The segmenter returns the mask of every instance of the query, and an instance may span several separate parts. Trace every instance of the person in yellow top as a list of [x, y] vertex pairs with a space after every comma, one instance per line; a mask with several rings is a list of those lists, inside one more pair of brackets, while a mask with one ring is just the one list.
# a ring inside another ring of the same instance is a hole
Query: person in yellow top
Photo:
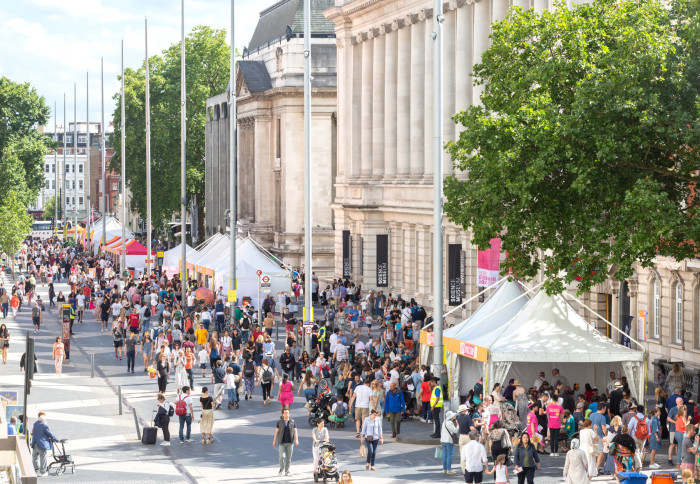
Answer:
[[431, 437], [434, 438], [440, 438], [441, 428], [441, 423], [440, 418], [443, 405], [443, 400], [442, 389], [439, 384], [439, 380], [437, 377], [433, 377], [430, 382], [431, 393], [430, 404], [432, 412], [434, 425], [434, 431]]
[[201, 347], [206, 345], [208, 341], [208, 337], [209, 333], [204, 327], [203, 323], [200, 323], [198, 329], [195, 330], [195, 335], [197, 343], [197, 353]]

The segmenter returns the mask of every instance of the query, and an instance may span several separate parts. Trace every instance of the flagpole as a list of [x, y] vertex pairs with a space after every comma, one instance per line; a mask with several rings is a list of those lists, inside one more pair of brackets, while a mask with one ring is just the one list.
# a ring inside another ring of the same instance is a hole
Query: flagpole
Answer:
[[181, 0], [181, 282], [182, 304], [186, 304], [186, 295], [188, 282], [187, 278], [186, 263], [186, 206], [187, 202], [186, 195], [186, 88], [185, 65], [185, 56], [186, 52], [185, 45], [184, 8], [184, 0]]
[[86, 232], [86, 248], [90, 249], [90, 232], [92, 224], [92, 212], [91, 199], [90, 195], [92, 186], [91, 181], [91, 173], [90, 168], [91, 164], [90, 159], [91, 135], [89, 123], [89, 72], [86, 72], [86, 109], [87, 143], [87, 150], [86, 148], [87, 157], [86, 170], [88, 183], [87, 183], [85, 188], [86, 196], [87, 227]]
[[74, 154], [73, 179], [73, 186], [74, 200], [73, 204], [74, 212], [74, 224], [73, 228], [74, 232], [74, 240], [77, 246], [78, 237], [77, 220], [77, 208], [78, 194], [77, 175], [78, 171], [77, 140], [78, 131], [77, 126], [77, 84], [74, 82], [74, 136], [73, 140]]
[[[235, 26], [234, 22], [235, 16], [235, 0], [231, 0], [231, 38], [229, 90], [230, 94], [229, 138], [229, 149], [231, 163], [230, 170], [230, 222], [231, 226], [230, 233], [231, 238], [230, 245], [230, 271], [229, 290], [236, 290], [236, 249], [237, 227], [237, 153], [236, 145], [237, 141], [237, 113], [235, 79]], [[234, 314], [233, 307], [231, 307], [231, 314]], [[236, 301], [228, 301], [233, 305]]]
[[[57, 236], [58, 234], [58, 208], [60, 204], [59, 189], [59, 174], [57, 154], [57, 149], [54, 148], [54, 160], [55, 182], [54, 207], [54, 235]], [[58, 139], [57, 126], [57, 103], [55, 100], [54, 113], [54, 132], [56, 136], [56, 140]]]
[[[311, 153], [310, 149], [311, 143], [311, 93], [310, 62], [311, 58], [310, 45], [310, 1], [306, 0], [304, 4], [304, 129], [305, 151], [305, 198], [305, 286], [304, 291], [305, 313], [303, 318], [304, 324], [313, 325], [312, 304], [312, 207], [311, 196], [312, 192]], [[305, 334], [305, 345], [307, 352], [311, 350], [312, 339], [310, 334]]]
[[443, 357], [443, 218], [443, 97], [442, 89], [443, 75], [442, 57], [443, 53], [443, 36], [442, 25], [444, 21], [443, 10], [443, 0], [434, 0], [433, 17], [433, 25], [434, 55], [433, 61], [434, 103], [434, 136], [433, 155], [434, 171], [433, 190], [434, 194], [433, 209], [433, 306], [434, 323], [433, 328], [434, 344], [432, 372], [435, 376], [441, 377], [444, 372]]
[[66, 180], [67, 176], [66, 159], [66, 152], [67, 148], [66, 137], [67, 128], [66, 123], [66, 95], [64, 91], [64, 112], [63, 135], [63, 170], [62, 177], [63, 175], [62, 188], [62, 213], [63, 229], [65, 233], [66, 227], [66, 213], [68, 205], [67, 203]]
[[121, 154], [120, 158], [121, 166], [121, 185], [122, 191], [121, 195], [122, 203], [122, 234], [121, 267], [122, 275], [126, 269], [126, 246], [125, 242], [126, 234], [126, 208], [125, 201], [126, 195], [125, 158], [125, 91], [124, 68], [124, 41], [122, 38], [121, 45], [121, 121], [120, 125], [121, 137]]
[[101, 148], [101, 158], [102, 180], [102, 190], [103, 204], [102, 223], [103, 227], [102, 240], [106, 243], [106, 223], [107, 201], [106, 178], [106, 156], [105, 135], [104, 110], [104, 81], [103, 58], [101, 58]]

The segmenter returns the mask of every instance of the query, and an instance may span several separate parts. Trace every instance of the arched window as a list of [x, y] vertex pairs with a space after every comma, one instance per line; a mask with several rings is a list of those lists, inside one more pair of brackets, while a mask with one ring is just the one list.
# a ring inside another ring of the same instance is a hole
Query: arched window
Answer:
[[674, 308], [674, 338], [677, 343], [681, 343], [683, 338], [683, 289], [681, 284], [677, 283], [675, 287]]
[[660, 335], [660, 283], [656, 278], [653, 282], [653, 290], [652, 309], [653, 325], [652, 323], [653, 331], [653, 336], [658, 339]]

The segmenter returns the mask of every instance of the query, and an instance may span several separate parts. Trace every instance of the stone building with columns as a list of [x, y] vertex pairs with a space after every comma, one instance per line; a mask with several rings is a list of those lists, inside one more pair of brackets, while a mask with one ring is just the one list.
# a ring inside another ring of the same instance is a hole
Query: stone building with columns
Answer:
[[[238, 208], [239, 234], [247, 234], [291, 265], [300, 267], [304, 259], [304, 128], [303, 95], [304, 53], [303, 0], [281, 0], [261, 12], [254, 34], [237, 65], [236, 82], [238, 137]], [[321, 12], [333, 5], [333, 0], [311, 0], [312, 142], [313, 184], [312, 189], [313, 219], [313, 271], [324, 276], [333, 273], [334, 219], [331, 205], [334, 194], [333, 180], [335, 176], [337, 127], [336, 74], [336, 52], [334, 26]], [[226, 213], [228, 207], [229, 179], [228, 132], [229, 126], [228, 97], [225, 93], [207, 100], [206, 141], [206, 233], [224, 232], [227, 228]]]
[[[336, 6], [323, 13], [334, 22], [338, 52], [338, 131], [344, 135], [338, 138], [338, 161], [334, 202], [336, 235], [335, 266], [337, 274], [351, 277], [367, 288], [382, 288], [386, 291], [414, 297], [427, 306], [432, 306], [432, 248], [434, 82], [433, 77], [433, 1], [427, 0], [336, 0]], [[490, 45], [490, 25], [492, 21], [504, 18], [511, 4], [542, 10], [554, 4], [549, 0], [453, 0], [444, 3], [443, 52], [444, 139], [449, 142], [458, 136], [459, 128], [451, 119], [452, 115], [480, 101], [481, 88], [472, 86], [472, 67]], [[457, 246], [461, 249], [462, 297], [469, 297], [476, 293], [476, 249], [472, 247], [470, 234], [446, 219], [444, 243], [445, 267], [448, 253]], [[444, 175], [453, 174], [450, 156], [443, 152]], [[449, 273], [445, 270], [445, 288]], [[473, 304], [464, 311], [475, 309]]]

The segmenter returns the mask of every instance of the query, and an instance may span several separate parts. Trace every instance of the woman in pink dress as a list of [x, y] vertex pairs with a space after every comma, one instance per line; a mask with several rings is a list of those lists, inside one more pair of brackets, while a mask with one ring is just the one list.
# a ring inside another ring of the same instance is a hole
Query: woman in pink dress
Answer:
[[293, 393], [294, 389], [293, 384], [289, 381], [287, 373], [285, 373], [281, 382], [279, 386], [279, 390], [278, 399], [281, 402], [282, 410], [286, 409], [290, 409], [290, 406], [293, 402], [294, 398]]

